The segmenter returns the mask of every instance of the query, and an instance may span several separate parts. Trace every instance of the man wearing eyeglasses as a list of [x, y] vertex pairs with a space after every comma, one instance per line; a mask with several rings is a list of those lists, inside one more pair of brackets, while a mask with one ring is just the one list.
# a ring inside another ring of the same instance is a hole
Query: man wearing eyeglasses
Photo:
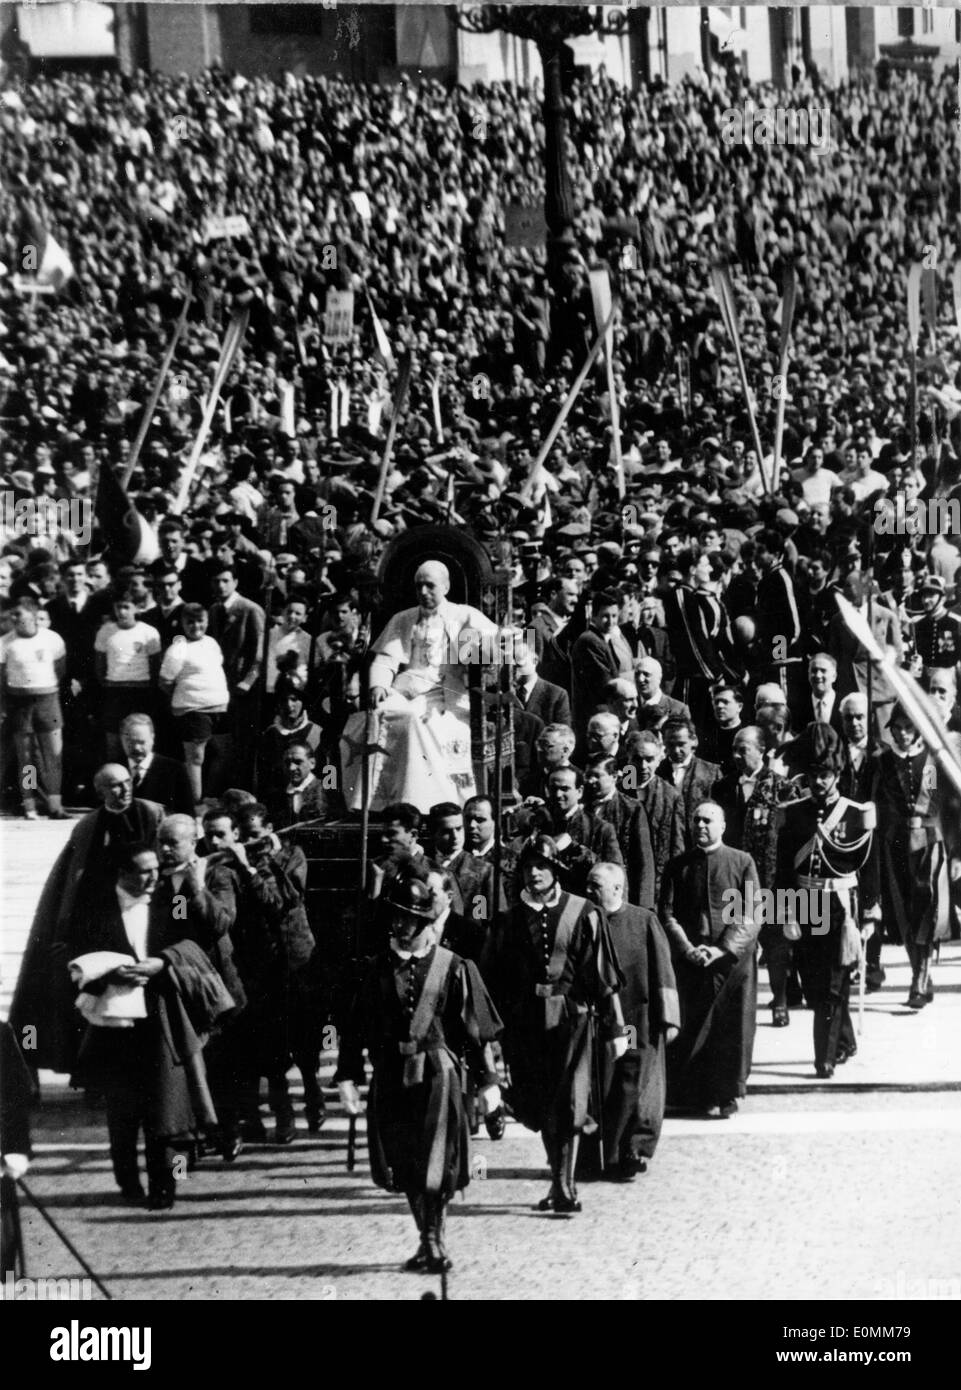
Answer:
[[160, 635], [162, 651], [166, 650], [176, 636], [181, 634], [181, 615], [184, 603], [181, 593], [181, 577], [174, 565], [161, 567], [153, 576], [154, 605], [143, 613], [142, 620], [157, 630]]

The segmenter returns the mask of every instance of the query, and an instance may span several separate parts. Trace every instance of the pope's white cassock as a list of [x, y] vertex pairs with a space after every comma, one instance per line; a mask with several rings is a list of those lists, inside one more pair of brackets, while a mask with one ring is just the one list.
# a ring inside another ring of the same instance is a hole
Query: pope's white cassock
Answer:
[[[371, 809], [377, 812], [393, 802], [409, 802], [425, 813], [432, 805], [449, 800], [461, 805], [476, 791], [472, 765], [468, 694], [465, 668], [457, 658], [480, 647], [473, 634], [494, 638], [498, 628], [478, 610], [468, 605], [450, 603], [444, 596], [433, 611], [416, 607], [396, 613], [374, 645], [369, 687], [388, 690], [387, 698], [371, 715], [371, 743], [377, 747], [370, 759]], [[365, 716], [362, 711], [348, 719], [341, 742], [344, 794], [348, 809], [360, 810], [363, 804], [362, 753], [365, 735]]]

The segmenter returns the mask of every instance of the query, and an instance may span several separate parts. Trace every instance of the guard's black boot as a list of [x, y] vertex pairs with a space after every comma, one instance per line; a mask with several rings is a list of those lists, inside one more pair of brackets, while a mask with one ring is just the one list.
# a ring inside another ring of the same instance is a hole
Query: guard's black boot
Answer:
[[578, 1142], [576, 1136], [560, 1143], [558, 1148], [557, 1181], [558, 1192], [554, 1202], [554, 1211], [564, 1214], [573, 1214], [581, 1211], [582, 1207], [578, 1197], [574, 1179]]
[[544, 1145], [551, 1173], [551, 1186], [547, 1195], [537, 1203], [536, 1209], [540, 1211], [555, 1211], [557, 1200], [562, 1197], [559, 1172], [559, 1151], [557, 1141], [546, 1135], [542, 1135]]
[[428, 1273], [442, 1273], [451, 1270], [452, 1263], [447, 1253], [445, 1241], [446, 1215], [446, 1199], [437, 1196], [425, 1197], [425, 1232], [428, 1255], [425, 1268]]
[[428, 1247], [425, 1228], [425, 1198], [418, 1194], [408, 1194], [408, 1201], [420, 1235], [420, 1240], [418, 1248], [415, 1254], [405, 1262], [404, 1268], [409, 1271], [416, 1272], [422, 1272], [426, 1270], [430, 1252]]

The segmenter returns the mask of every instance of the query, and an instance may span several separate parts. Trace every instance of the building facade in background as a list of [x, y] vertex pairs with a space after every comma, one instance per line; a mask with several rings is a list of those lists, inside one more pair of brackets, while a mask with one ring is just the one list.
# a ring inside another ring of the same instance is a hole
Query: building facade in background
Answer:
[[[146, 67], [157, 71], [197, 73], [214, 64], [247, 75], [339, 75], [365, 82], [386, 82], [425, 75], [463, 84], [509, 80], [529, 83], [541, 75], [536, 47], [504, 33], [477, 34], [458, 29], [455, 7], [444, 5], [359, 5], [323, 0], [310, 4], [97, 3], [93, 0], [35, 0], [27, 4], [0, 3], [0, 51], [9, 64], [12, 51], [26, 64], [77, 66], [116, 65], [125, 71]], [[885, 58], [937, 70], [961, 59], [961, 10], [955, 7], [835, 6], [630, 6], [624, 35], [577, 39], [570, 44], [575, 67], [601, 70], [628, 87], [657, 78], [673, 80], [735, 58], [748, 79], [791, 86], [792, 68], [813, 64], [830, 83]]]

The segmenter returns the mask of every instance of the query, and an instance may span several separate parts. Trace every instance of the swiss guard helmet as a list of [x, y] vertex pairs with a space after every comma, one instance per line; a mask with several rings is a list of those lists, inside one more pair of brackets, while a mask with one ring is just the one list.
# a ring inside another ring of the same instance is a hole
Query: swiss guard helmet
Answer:
[[382, 902], [395, 912], [427, 922], [435, 920], [438, 914], [435, 896], [429, 884], [417, 869], [404, 865], [390, 881], [382, 897]]
[[811, 723], [795, 743], [795, 759], [805, 773], [814, 772], [827, 772], [836, 774], [841, 771], [842, 761], [841, 740], [834, 728], [826, 723]]
[[528, 840], [522, 848], [519, 857], [519, 867], [522, 871], [530, 864], [537, 863], [550, 866], [557, 875], [562, 862], [555, 840], [550, 836], [542, 833], [538, 833]]

